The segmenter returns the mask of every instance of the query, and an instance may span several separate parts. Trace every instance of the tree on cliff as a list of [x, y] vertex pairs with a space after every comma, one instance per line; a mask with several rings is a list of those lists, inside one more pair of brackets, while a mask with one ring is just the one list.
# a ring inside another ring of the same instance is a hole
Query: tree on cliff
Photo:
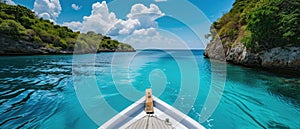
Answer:
[[254, 9], [248, 14], [247, 23], [248, 23], [247, 28], [251, 33], [251, 39], [247, 43], [250, 48], [252, 44], [257, 44], [256, 48], [268, 49], [276, 47], [287, 46], [299, 46], [300, 44], [300, 0], [277, 0], [262, 4], [255, 9]]
[[243, 42], [249, 50], [258, 51], [270, 49], [275, 47], [292, 46], [300, 46], [300, 0], [236, 0], [234, 4], [232, 9], [221, 18], [212, 24], [212, 28], [216, 29], [218, 33], [212, 33], [213, 39], [217, 36], [215, 35], [218, 34], [222, 41], [225, 47], [230, 47], [234, 45], [238, 42]]

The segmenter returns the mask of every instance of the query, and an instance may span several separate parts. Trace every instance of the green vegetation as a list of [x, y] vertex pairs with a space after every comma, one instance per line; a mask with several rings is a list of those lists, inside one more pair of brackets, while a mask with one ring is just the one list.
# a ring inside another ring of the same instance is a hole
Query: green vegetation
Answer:
[[18, 5], [19, 6], [8, 5], [0, 2], [0, 36], [10, 37], [16, 41], [20, 41], [20, 40], [33, 43], [37, 46], [45, 47], [50, 49], [66, 51], [73, 51], [75, 47], [81, 50], [81, 52], [104, 51], [134, 51], [134, 49], [129, 45], [121, 43], [108, 37], [97, 34], [93, 32], [89, 32], [86, 34], [80, 34], [80, 32], [74, 32], [70, 29], [66, 27], [62, 26], [56, 25], [52, 22], [48, 20], [44, 20], [43, 18], [37, 18], [33, 12], [25, 7]]
[[255, 52], [259, 51], [266, 50], [276, 47], [293, 46], [300, 46], [300, 0], [236, 0], [234, 4], [232, 9], [221, 18], [212, 24], [212, 28], [216, 29], [215, 33], [211, 28], [212, 37], [213, 41], [217, 37], [217, 33], [221, 39], [225, 47], [230, 47], [234, 45], [238, 42], [244, 43], [246, 47], [250, 50]]
[[[80, 34], [75, 42], [76, 42], [75, 47], [76, 51], [78, 52], [82, 51], [81, 52], [87, 51], [88, 52], [94, 52], [95, 50], [100, 51], [134, 51], [134, 50], [130, 45], [118, 42], [117, 40], [113, 40], [109, 37], [94, 33], [95, 32], [90, 31], [85, 34]], [[98, 49], [95, 49], [96, 48]]]

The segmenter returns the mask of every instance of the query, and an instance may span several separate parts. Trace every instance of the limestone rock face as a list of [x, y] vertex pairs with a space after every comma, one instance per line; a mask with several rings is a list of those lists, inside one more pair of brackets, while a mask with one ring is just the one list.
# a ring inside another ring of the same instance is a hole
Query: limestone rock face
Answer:
[[226, 49], [222, 47], [224, 45], [212, 42], [208, 44], [206, 49], [204, 55], [209, 58], [218, 60], [222, 60], [224, 58], [220, 58], [225, 56], [226, 61], [229, 62], [250, 67], [255, 67], [272, 68], [291, 69], [300, 70], [300, 47], [289, 47], [279, 48], [281, 47], [270, 49], [271, 50], [262, 51], [258, 53], [254, 53], [247, 50], [243, 43], [238, 43], [234, 46], [230, 48]]
[[222, 41], [214, 41], [212, 42], [211, 42], [208, 44], [204, 53], [204, 56], [209, 58], [218, 60], [225, 61], [225, 51], [221, 42]]
[[261, 62], [262, 67], [277, 68], [287, 68], [296, 69], [300, 69], [300, 47], [289, 47], [281, 48], [277, 47], [279, 48], [274, 48], [264, 52], [260, 57], [262, 60], [262, 64]]
[[246, 47], [241, 43], [237, 43], [236, 45], [228, 50], [226, 54], [226, 60], [235, 64], [240, 64], [245, 66], [258, 67], [259, 67], [261, 61], [259, 57], [259, 54], [252, 53], [246, 49]]

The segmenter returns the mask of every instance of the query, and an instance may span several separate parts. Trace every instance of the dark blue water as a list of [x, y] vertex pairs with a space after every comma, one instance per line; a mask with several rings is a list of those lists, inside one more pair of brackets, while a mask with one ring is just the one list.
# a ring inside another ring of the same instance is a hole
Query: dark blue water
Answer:
[[[300, 106], [297, 100], [283, 96], [276, 88], [281, 86], [292, 87], [298, 87], [300, 78], [284, 77], [270, 73], [252, 69], [215, 62], [213, 63], [202, 56], [203, 51], [158, 51], [139, 51], [135, 53], [106, 53], [82, 55], [18, 56], [0, 57], [0, 128], [69, 128], [96, 128], [116, 114], [143, 96], [146, 88], [152, 87], [154, 95], [171, 105], [187, 114], [194, 119], [206, 127], [215, 129], [232, 128], [300, 128]], [[211, 95], [214, 104], [218, 105], [212, 114], [207, 113], [212, 107], [206, 105], [209, 94]], [[209, 116], [207, 120], [200, 119], [206, 115]], [[218, 95], [222, 96], [218, 102]], [[217, 77], [214, 81], [213, 77]]]

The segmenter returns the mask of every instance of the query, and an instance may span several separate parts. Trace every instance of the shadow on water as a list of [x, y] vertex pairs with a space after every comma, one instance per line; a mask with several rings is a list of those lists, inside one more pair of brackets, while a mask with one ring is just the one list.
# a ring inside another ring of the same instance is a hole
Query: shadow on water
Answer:
[[281, 78], [277, 80], [272, 82], [269, 82], [265, 83], [269, 86], [268, 88], [268, 92], [269, 90], [270, 94], [276, 95], [281, 98], [281, 99], [293, 104], [298, 107], [300, 107], [300, 94], [299, 96], [300, 90], [300, 83], [299, 79], [289, 78]]
[[284, 70], [280, 70], [274, 71], [264, 69], [254, 68], [249, 68], [241, 66], [237, 66], [232, 64], [228, 64], [227, 73], [227, 80], [232, 81], [236, 83], [241, 83], [248, 86], [253, 87], [262, 87], [268, 90], [269, 93], [278, 97], [283, 100], [293, 104], [296, 106], [300, 107], [300, 75], [297, 73]]
[[[297, 119], [298, 116], [295, 114], [299, 114], [300, 102], [299, 94], [300, 92], [300, 81], [298, 75], [289, 75], [279, 74], [261, 69], [250, 68], [229, 64], [227, 64], [227, 69], [226, 84], [221, 103], [219, 106], [219, 110], [215, 112], [213, 123], [219, 123], [217, 124], [208, 124], [213, 126], [216, 128], [222, 128], [220, 120], [227, 122], [228, 125], [232, 124], [233, 125], [226, 128], [235, 128], [234, 124], [238, 125], [248, 125], [243, 128], [251, 128], [250, 126], [251, 124], [256, 125], [252, 127], [269, 128], [291, 128], [298, 127], [299, 123], [292, 119]], [[226, 116], [231, 116], [228, 122], [218, 115], [222, 114]], [[291, 112], [295, 113], [287, 116], [285, 113], [291, 113]], [[209, 62], [209, 59], [204, 59]], [[231, 123], [230, 121], [236, 121]], [[234, 114], [234, 116], [230, 115]], [[243, 124], [243, 120], [245, 123]]]

